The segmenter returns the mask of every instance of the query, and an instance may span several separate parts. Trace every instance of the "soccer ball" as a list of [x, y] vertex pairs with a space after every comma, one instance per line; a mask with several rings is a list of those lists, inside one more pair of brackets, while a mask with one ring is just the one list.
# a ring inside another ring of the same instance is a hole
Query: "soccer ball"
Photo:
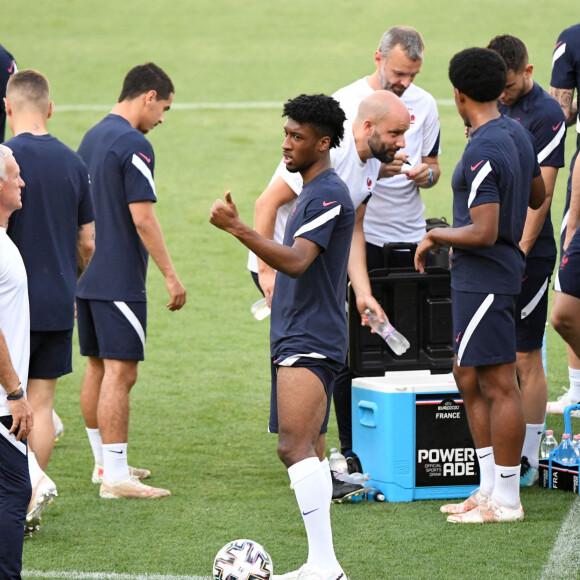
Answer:
[[273, 574], [273, 565], [271, 557], [263, 547], [256, 542], [245, 539], [239, 539], [228, 543], [218, 552], [215, 558], [213, 568], [213, 580], [269, 580]]

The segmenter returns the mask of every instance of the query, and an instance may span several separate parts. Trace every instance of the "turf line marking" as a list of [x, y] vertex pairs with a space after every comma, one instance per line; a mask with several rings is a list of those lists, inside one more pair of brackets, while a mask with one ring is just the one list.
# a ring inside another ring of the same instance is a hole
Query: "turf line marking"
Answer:
[[[213, 109], [217, 110], [230, 109], [279, 109], [283, 106], [283, 102], [272, 102], [267, 101], [263, 102], [210, 102], [188, 103], [172, 103], [171, 108], [175, 110], [204, 110]], [[54, 106], [55, 112], [75, 112], [108, 111], [112, 108], [112, 104], [107, 105], [93, 104], [65, 104]], [[436, 100], [439, 106], [449, 106], [454, 105], [454, 101], [449, 99]]]
[[547, 563], [544, 568], [542, 575], [541, 580], [566, 580], [572, 578], [578, 578], [578, 573], [580, 569], [580, 559], [578, 555], [580, 551], [580, 497], [577, 497], [573, 503], [563, 523]]
[[147, 574], [126, 574], [98, 572], [53, 571], [22, 570], [22, 578], [37, 578], [71, 580], [211, 580], [210, 576], [194, 576]]

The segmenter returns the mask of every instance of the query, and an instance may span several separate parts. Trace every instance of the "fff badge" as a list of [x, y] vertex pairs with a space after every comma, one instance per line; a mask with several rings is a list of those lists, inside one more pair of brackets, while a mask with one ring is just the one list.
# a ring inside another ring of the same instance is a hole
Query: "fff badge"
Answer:
[[416, 487], [434, 486], [479, 485], [480, 480], [478, 463], [466, 416], [464, 405], [461, 398], [448, 395], [434, 396], [430, 394], [417, 394], [415, 403], [416, 421], [416, 447], [415, 483]]

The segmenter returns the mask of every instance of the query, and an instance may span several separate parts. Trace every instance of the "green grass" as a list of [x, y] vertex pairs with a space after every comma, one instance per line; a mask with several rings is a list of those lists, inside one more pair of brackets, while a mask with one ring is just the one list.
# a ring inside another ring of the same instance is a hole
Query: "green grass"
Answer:
[[[47, 511], [40, 533], [25, 543], [25, 570], [146, 574], [209, 575], [214, 555], [223, 544], [238, 537], [250, 537], [267, 546], [279, 573], [300, 566], [306, 557], [305, 534], [285, 470], [275, 455], [276, 439], [266, 433], [269, 391], [268, 323], [253, 321], [248, 308], [259, 296], [245, 268], [247, 254], [242, 245], [208, 224], [210, 205], [230, 187], [243, 219], [252, 222], [254, 200], [264, 188], [279, 160], [283, 126], [279, 109], [175, 109], [150, 136], [156, 152], [157, 209], [175, 265], [188, 291], [188, 305], [179, 313], [165, 311], [166, 290], [155, 265], [150, 268], [147, 358], [133, 393], [129, 455], [131, 463], [151, 468], [153, 484], [169, 487], [173, 497], [150, 503], [99, 500], [97, 487], [90, 483], [92, 459], [80, 413], [79, 394], [85, 362], [75, 353], [75, 372], [59, 381], [55, 404], [66, 426], [48, 470], [58, 486], [59, 498]], [[164, 2], [35, 0], [13, 4], [3, 18], [2, 43], [15, 54], [20, 68], [38, 68], [50, 78], [55, 105], [113, 105], [125, 73], [135, 64], [152, 59], [166, 69], [177, 85], [175, 103], [281, 102], [302, 92], [331, 92], [374, 70], [372, 54], [384, 29], [399, 22], [414, 25], [422, 32], [427, 46], [425, 63], [417, 82], [439, 99], [442, 128], [441, 182], [424, 196], [428, 215], [451, 217], [450, 175], [464, 148], [464, 130], [453, 105], [446, 69], [451, 55], [467, 46], [484, 45], [496, 34], [509, 33], [522, 37], [528, 47], [536, 81], [548, 89], [552, 48], [560, 31], [573, 23], [569, 0], [455, 2], [449, 1], [364, 2], [352, 0], [245, 1], [174, 0]], [[332, 506], [336, 552], [353, 580], [487, 578], [539, 578], [574, 495], [534, 488], [522, 491], [527, 521], [517, 525], [464, 528], [446, 525], [435, 501]], [[59, 112], [58, 107], [49, 129], [75, 149], [86, 130], [104, 115], [104, 111]], [[568, 382], [564, 345], [551, 328], [548, 332], [549, 391], [553, 399]], [[568, 170], [564, 169], [557, 182], [553, 216], [558, 231]], [[335, 421], [330, 422], [329, 445], [338, 442]], [[562, 420], [550, 416], [548, 425], [561, 434]], [[567, 154], [571, 156], [574, 136], [570, 131]]]

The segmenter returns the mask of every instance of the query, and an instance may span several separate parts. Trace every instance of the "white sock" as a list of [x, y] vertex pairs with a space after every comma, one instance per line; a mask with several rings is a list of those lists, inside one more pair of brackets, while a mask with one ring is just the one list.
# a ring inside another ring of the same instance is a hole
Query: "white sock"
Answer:
[[508, 467], [495, 465], [495, 484], [493, 492], [493, 497], [501, 504], [513, 508], [517, 507], [520, 502], [520, 485], [519, 487], [521, 465], [509, 466]]
[[103, 456], [103, 477], [110, 482], [115, 482], [120, 480], [129, 476], [129, 472], [127, 458], [127, 443], [117, 443], [113, 444], [102, 444]]
[[35, 453], [28, 449], [28, 461], [29, 473], [32, 486], [33, 488], [44, 474], [37, 461], [35, 455]]
[[568, 366], [570, 388], [569, 393], [571, 397], [574, 401], [580, 401], [580, 369], [574, 369]]
[[329, 501], [331, 504], [332, 498], [332, 486], [333, 488], [331, 472], [329, 465], [329, 460], [330, 459], [326, 458], [324, 460], [320, 462], [321, 466], [321, 467], [327, 478], [327, 483], [329, 491]]
[[490, 445], [490, 447], [476, 449], [476, 452], [478, 459], [480, 471], [480, 491], [487, 495], [491, 495], [494, 489], [495, 479], [495, 463], [494, 458], [493, 449]]
[[308, 564], [324, 569], [337, 569], [339, 565], [334, 552], [330, 517], [330, 503], [328, 481], [328, 476], [322, 466], [322, 463], [316, 456], [302, 460], [288, 468], [288, 472], [305, 525], [308, 541]]
[[92, 429], [86, 428], [86, 430], [93, 453], [96, 464], [103, 465], [103, 460], [102, 441], [101, 434], [99, 429]]
[[521, 457], [526, 457], [531, 466], [537, 469], [539, 464], [539, 449], [545, 424], [526, 424], [526, 432]]

